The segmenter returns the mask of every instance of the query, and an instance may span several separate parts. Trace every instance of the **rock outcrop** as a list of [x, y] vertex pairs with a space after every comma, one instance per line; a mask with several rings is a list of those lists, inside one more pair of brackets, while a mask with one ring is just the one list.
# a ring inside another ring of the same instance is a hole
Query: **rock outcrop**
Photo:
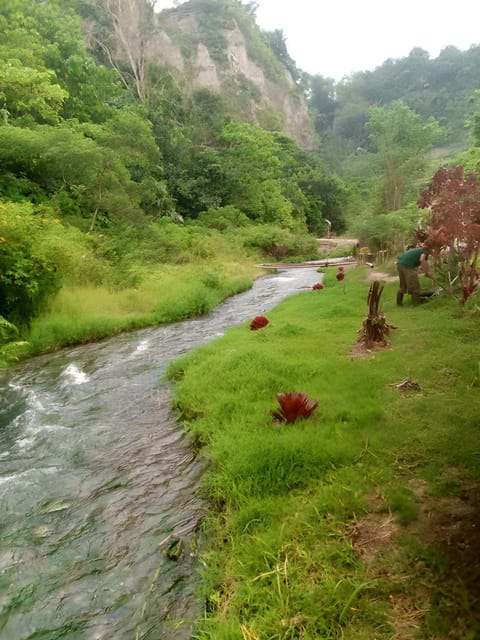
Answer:
[[[223, 95], [235, 116], [268, 129], [281, 131], [294, 139], [302, 149], [312, 149], [316, 144], [316, 136], [303, 91], [295, 83], [290, 72], [280, 61], [276, 60], [275, 73], [266, 68], [249, 53], [248, 37], [242, 31], [238, 23], [230, 16], [216, 36], [223, 45], [221, 50], [205, 41], [201, 25], [200, 8], [187, 3], [177, 8], [166, 10], [157, 15], [155, 35], [150, 39], [148, 57], [154, 61], [169, 68], [172, 73], [183, 80], [183, 85], [190, 91], [200, 88], [208, 88]], [[253, 28], [258, 29], [252, 18]]]

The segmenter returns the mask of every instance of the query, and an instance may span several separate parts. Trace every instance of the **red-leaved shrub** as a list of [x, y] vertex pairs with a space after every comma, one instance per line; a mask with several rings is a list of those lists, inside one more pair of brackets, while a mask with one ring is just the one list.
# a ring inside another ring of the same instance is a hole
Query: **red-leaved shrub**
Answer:
[[478, 264], [480, 253], [480, 180], [475, 172], [465, 173], [463, 165], [452, 168], [442, 167], [436, 172], [428, 186], [421, 193], [417, 203], [420, 208], [430, 208], [431, 214], [424, 241], [435, 262], [436, 281], [440, 283], [443, 289], [458, 297], [462, 305], [480, 288], [480, 271]]

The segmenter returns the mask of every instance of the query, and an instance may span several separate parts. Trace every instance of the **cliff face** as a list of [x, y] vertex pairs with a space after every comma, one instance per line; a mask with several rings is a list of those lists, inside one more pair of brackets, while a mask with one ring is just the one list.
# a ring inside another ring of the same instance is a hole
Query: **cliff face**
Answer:
[[205, 35], [198, 9], [190, 8], [187, 4], [175, 9], [165, 11], [158, 15], [154, 38], [150, 40], [148, 57], [160, 64], [167, 66], [174, 75], [183, 79], [186, 89], [208, 88], [223, 95], [235, 115], [244, 120], [261, 125], [267, 129], [281, 131], [294, 139], [302, 149], [312, 149], [316, 143], [315, 132], [310, 117], [306, 100], [301, 89], [296, 86], [288, 69], [272, 58], [276, 65], [272, 73], [272, 64], [267, 69], [249, 53], [249, 42], [236, 21], [230, 17], [223, 21], [222, 28], [214, 33], [215, 42]]

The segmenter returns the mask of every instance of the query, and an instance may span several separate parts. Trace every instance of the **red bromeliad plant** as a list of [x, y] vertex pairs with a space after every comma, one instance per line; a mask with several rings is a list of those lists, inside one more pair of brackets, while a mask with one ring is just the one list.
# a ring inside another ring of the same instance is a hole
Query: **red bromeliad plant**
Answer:
[[251, 321], [250, 326], [250, 330], [257, 330], [264, 327], [268, 325], [269, 323], [268, 319], [264, 316], [257, 316]]
[[289, 392], [276, 394], [276, 398], [281, 407], [280, 410], [271, 411], [274, 418], [292, 425], [298, 418], [308, 418], [318, 405], [318, 401], [309, 399], [305, 393], [297, 392]]
[[324, 285], [321, 283], [315, 283], [312, 287], [313, 290], [322, 290], [324, 289]]
[[345, 272], [343, 267], [339, 266], [337, 271], [336, 276], [337, 281], [342, 282], [343, 280], [343, 291], [344, 295], [346, 293], [345, 280]]
[[423, 190], [417, 203], [420, 208], [431, 208], [431, 219], [426, 231], [425, 245], [433, 256], [438, 277], [442, 279], [442, 272], [446, 269], [446, 276], [440, 284], [451, 293], [455, 291], [454, 284], [458, 281], [461, 291], [461, 304], [465, 303], [480, 284], [480, 277], [478, 261], [480, 250], [480, 182], [474, 173], [464, 174], [464, 166], [458, 166], [453, 169], [443, 167], [437, 171], [428, 187]]

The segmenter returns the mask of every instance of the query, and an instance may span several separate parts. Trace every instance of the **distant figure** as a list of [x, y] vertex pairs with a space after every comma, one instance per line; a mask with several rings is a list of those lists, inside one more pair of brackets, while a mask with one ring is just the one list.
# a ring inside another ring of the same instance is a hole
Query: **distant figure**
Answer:
[[327, 225], [327, 238], [330, 238], [331, 233], [331, 229], [332, 225], [331, 221], [325, 218], [325, 221]]
[[430, 270], [428, 263], [428, 253], [424, 244], [416, 247], [410, 248], [398, 257], [397, 262], [397, 269], [399, 277], [399, 287], [396, 298], [397, 305], [401, 306], [403, 302], [404, 293], [410, 294], [412, 298], [412, 304], [417, 305], [428, 300], [433, 292], [422, 291], [418, 275], [419, 267], [428, 277], [433, 278], [433, 274]]

